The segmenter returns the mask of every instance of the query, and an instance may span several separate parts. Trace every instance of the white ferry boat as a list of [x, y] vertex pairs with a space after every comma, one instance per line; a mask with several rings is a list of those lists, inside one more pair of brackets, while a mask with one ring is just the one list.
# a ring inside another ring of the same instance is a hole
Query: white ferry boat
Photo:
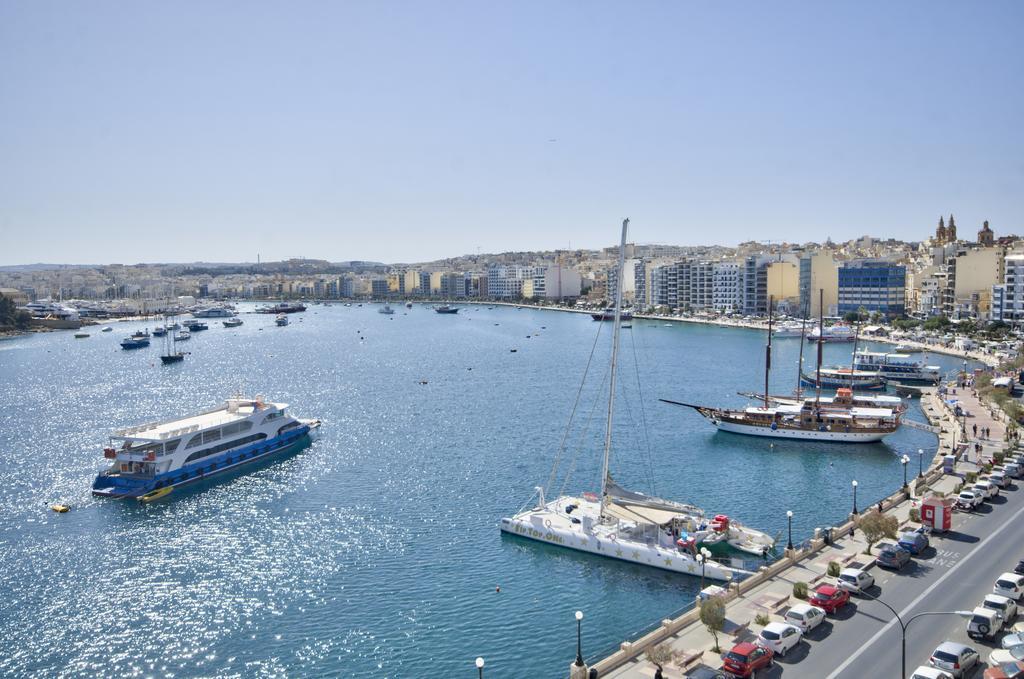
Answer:
[[855, 370], [877, 371], [884, 378], [901, 382], [913, 382], [936, 383], [941, 379], [941, 366], [925, 365], [923, 361], [919, 361], [905, 354], [862, 351], [857, 351], [854, 358], [854, 366]]
[[806, 329], [803, 323], [797, 322], [781, 323], [773, 332], [773, 335], [777, 338], [781, 338], [800, 337], [805, 334]]
[[823, 341], [826, 342], [851, 342], [855, 340], [856, 336], [856, 332], [852, 327], [842, 324], [836, 324], [836, 325], [824, 327], [823, 331], [820, 326], [814, 328], [808, 335], [808, 341], [813, 342]]
[[110, 439], [110, 445], [104, 449], [104, 457], [112, 461], [112, 465], [95, 478], [92, 490], [94, 495], [115, 498], [139, 497], [152, 491], [180, 486], [219, 474], [308, 443], [308, 435], [320, 425], [319, 420], [296, 419], [286, 412], [287, 404], [266, 402], [258, 395], [254, 398], [231, 398], [221, 405], [192, 416], [141, 425], [116, 432]]
[[197, 309], [191, 313], [194, 318], [230, 318], [234, 316], [234, 312], [231, 308], [224, 306], [213, 306]]

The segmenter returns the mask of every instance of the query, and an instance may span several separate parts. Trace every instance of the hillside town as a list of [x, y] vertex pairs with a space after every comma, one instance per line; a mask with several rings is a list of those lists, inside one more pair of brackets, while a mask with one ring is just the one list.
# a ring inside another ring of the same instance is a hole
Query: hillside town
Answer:
[[[867, 236], [841, 243], [744, 242], [736, 247], [628, 244], [625, 253], [624, 300], [633, 308], [650, 313], [707, 313], [748, 316], [766, 315], [770, 298], [780, 314], [839, 317], [868, 313], [876, 320], [941, 317], [954, 321], [1019, 323], [1024, 316], [1024, 239], [1014, 235], [997, 236], [987, 221], [965, 238], [952, 215], [940, 217], [932, 235], [918, 242]], [[157, 264], [77, 266], [48, 265], [0, 267], [0, 293], [22, 308], [34, 302], [33, 315], [52, 313], [99, 317], [157, 312], [191, 306], [204, 299], [427, 299], [606, 304], [619, 247], [598, 250], [572, 250], [475, 255], [419, 264], [385, 264], [376, 262], [299, 259], [251, 264]]]

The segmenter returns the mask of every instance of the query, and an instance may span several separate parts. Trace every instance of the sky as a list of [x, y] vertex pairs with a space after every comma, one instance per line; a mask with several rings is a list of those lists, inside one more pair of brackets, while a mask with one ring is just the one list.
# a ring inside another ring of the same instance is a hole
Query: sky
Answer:
[[0, 0], [0, 264], [275, 260], [290, 257], [411, 263], [471, 253], [615, 245], [622, 217], [631, 217], [631, 240], [647, 243], [734, 245], [747, 240], [803, 242], [871, 235], [916, 240], [929, 236], [941, 215], [955, 214], [961, 234], [973, 234], [987, 218], [997, 235], [1024, 232], [1024, 3], [920, 1], [777, 2], [425, 1], [169, 2]]

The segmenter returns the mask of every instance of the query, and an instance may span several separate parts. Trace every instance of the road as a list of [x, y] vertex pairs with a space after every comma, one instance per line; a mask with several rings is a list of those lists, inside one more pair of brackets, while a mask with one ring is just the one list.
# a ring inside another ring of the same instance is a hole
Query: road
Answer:
[[[929, 549], [898, 573], [875, 568], [876, 585], [869, 593], [893, 607], [904, 621], [921, 612], [969, 610], [979, 605], [1000, 573], [1010, 570], [1024, 555], [1024, 482], [1018, 481], [975, 512], [954, 514], [952, 531], [944, 535], [934, 535]], [[901, 664], [900, 629], [889, 609], [864, 597], [855, 597], [845, 609], [808, 635], [808, 640], [777, 661], [776, 667], [759, 675], [760, 679], [783, 676], [840, 679], [899, 677]], [[988, 654], [999, 643], [971, 641], [966, 634], [967, 621], [955, 615], [919, 617], [909, 625], [907, 635], [907, 673], [926, 663], [933, 649], [945, 640], [961, 641], [979, 650], [983, 663], [968, 677], [980, 679]]]

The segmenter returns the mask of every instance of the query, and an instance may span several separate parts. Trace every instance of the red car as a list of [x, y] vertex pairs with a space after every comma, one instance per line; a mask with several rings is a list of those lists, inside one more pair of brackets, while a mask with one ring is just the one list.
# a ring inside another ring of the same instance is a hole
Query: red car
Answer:
[[771, 666], [773, 662], [773, 653], [770, 649], [748, 642], [736, 644], [724, 657], [723, 668], [737, 677], [744, 678], [752, 677], [755, 671], [762, 668]]
[[849, 592], [832, 585], [820, 585], [814, 591], [808, 602], [823, 609], [828, 613], [834, 613], [849, 602], [850, 597]]

